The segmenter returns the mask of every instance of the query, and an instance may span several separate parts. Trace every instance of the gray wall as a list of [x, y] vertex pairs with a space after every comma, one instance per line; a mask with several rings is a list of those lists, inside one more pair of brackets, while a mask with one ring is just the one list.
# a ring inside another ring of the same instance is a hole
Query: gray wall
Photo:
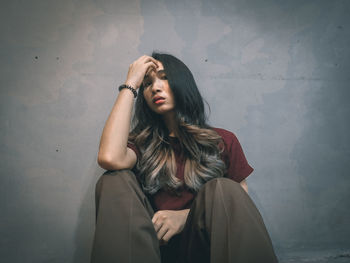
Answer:
[[255, 170], [247, 180], [251, 196], [261, 212], [279, 257], [286, 262], [296, 253], [325, 253], [329, 256], [341, 257], [350, 246], [349, 175], [350, 162], [349, 131], [349, 50], [350, 42], [349, 1], [242, 1], [209, 1], [205, 0], [171, 1], [106, 0], [84, 1], [42, 1], [1, 1], [0, 17], [1, 39], [0, 59], [1, 77], [0, 123], [1, 153], [1, 212], [0, 242], [2, 262], [88, 262], [94, 228], [94, 185], [104, 170], [98, 167], [96, 160], [99, 140], [105, 121], [118, 94], [116, 87], [125, 81], [128, 65], [143, 54], [150, 54], [153, 49], [172, 53], [184, 61], [192, 71], [203, 96], [211, 106], [210, 124], [231, 130], [238, 136], [248, 160]]

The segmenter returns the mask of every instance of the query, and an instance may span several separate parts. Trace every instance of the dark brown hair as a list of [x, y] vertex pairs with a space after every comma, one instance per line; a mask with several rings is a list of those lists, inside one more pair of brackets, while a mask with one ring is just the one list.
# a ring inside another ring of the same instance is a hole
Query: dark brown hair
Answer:
[[[151, 56], [163, 64], [164, 70], [175, 99], [175, 120], [178, 125], [176, 132], [180, 144], [184, 152], [185, 161], [184, 178], [184, 182], [187, 187], [194, 191], [198, 191], [203, 184], [212, 178], [224, 176], [226, 169], [225, 164], [220, 157], [220, 153], [224, 150], [224, 146], [221, 136], [215, 131], [206, 122], [203, 99], [198, 89], [192, 74], [186, 65], [174, 56], [169, 54], [153, 52]], [[142, 180], [142, 186], [144, 191], [150, 194], [153, 194], [163, 187], [176, 190], [182, 183], [176, 176], [176, 164], [174, 152], [169, 142], [169, 132], [163, 121], [162, 116], [152, 111], [148, 106], [143, 96], [143, 84], [139, 89], [139, 95], [136, 100], [135, 111], [132, 123], [133, 128], [129, 136], [129, 142], [133, 143], [137, 146], [141, 153], [141, 158], [137, 162], [136, 168]]]

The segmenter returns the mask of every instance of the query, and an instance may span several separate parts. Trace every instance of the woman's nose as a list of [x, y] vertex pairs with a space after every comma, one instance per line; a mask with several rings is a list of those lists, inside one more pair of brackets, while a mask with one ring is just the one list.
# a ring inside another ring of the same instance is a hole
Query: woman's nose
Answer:
[[152, 87], [152, 91], [154, 92], [158, 92], [159, 91], [163, 88], [162, 85], [163, 85], [161, 81], [158, 81], [156, 80], [153, 85]]

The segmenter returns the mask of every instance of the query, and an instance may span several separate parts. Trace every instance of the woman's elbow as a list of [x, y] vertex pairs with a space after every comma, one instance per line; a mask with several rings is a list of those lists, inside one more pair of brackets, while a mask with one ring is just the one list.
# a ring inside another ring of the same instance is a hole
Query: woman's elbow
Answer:
[[118, 158], [113, 158], [110, 156], [104, 156], [99, 154], [97, 160], [98, 165], [102, 168], [106, 170], [119, 170], [121, 169], [118, 164], [117, 159]]

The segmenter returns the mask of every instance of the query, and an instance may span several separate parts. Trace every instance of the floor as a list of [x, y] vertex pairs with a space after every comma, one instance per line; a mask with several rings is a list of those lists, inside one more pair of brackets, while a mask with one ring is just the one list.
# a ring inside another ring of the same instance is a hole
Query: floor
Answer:
[[296, 252], [284, 255], [279, 255], [280, 262], [278, 263], [350, 263], [350, 250], [346, 251], [342, 250], [343, 251], [325, 251], [309, 252], [311, 251], [305, 252]]

